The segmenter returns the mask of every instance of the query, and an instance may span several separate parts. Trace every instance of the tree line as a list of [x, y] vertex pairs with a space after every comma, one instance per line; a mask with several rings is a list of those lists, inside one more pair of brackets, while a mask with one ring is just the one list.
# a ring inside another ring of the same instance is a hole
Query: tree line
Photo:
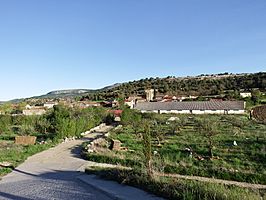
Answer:
[[266, 72], [259, 72], [261, 73], [238, 75], [232, 75], [225, 77], [219, 77], [219, 78], [210, 76], [210, 77], [201, 76], [197, 77], [179, 78], [172, 77], [160, 78], [148, 78], [121, 84], [117, 87], [107, 90], [89, 94], [82, 97], [83, 99], [98, 100], [119, 98], [122, 99], [132, 95], [145, 95], [145, 90], [150, 88], [155, 89], [158, 93], [162, 94], [175, 95], [194, 95], [201, 96], [214, 95], [218, 95], [223, 94], [231, 96], [237, 96], [240, 90], [249, 91], [253, 89], [257, 89], [261, 91], [266, 91]]

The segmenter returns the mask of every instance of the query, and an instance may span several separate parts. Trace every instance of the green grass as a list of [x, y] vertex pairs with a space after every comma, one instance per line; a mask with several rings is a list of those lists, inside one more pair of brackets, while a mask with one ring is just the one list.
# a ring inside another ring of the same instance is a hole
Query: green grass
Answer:
[[[17, 145], [12, 141], [4, 140], [0, 140], [0, 162], [4, 162], [3, 161], [12, 163], [13, 167], [15, 167], [17, 166], [24, 161], [30, 156], [47, 149], [55, 145], [56, 144], [52, 142], [48, 142], [47, 144], [44, 144], [40, 145], [40, 144], [24, 146], [22, 145]], [[0, 176], [2, 176], [12, 171], [12, 169], [8, 168], [0, 168]]]
[[[156, 118], [163, 122], [162, 127], [163, 136], [162, 147], [158, 147], [155, 138], [153, 138], [153, 151], [158, 151], [157, 155], [153, 156], [153, 165], [156, 170], [168, 173], [176, 173], [186, 175], [200, 176], [254, 183], [266, 184], [266, 125], [258, 124], [253, 121], [249, 121], [245, 115], [227, 117], [219, 115], [202, 115], [198, 116], [190, 115], [177, 115], [177, 117], [185, 117], [187, 124], [174, 134], [170, 130], [170, 125], [164, 122], [172, 115], [157, 115]], [[123, 152], [114, 152], [107, 154], [88, 154], [87, 158], [94, 161], [98, 161], [115, 164], [119, 163], [123, 165], [140, 167], [143, 159], [142, 152], [142, 143], [141, 134], [134, 134], [134, 131], [129, 127], [124, 127], [123, 129], [112, 133], [110, 137], [121, 141], [123, 145], [133, 151]], [[199, 134], [196, 130], [195, 120], [206, 117], [212, 120], [217, 120], [222, 123], [220, 135], [214, 136], [214, 153], [215, 159], [209, 161], [208, 154], [208, 144], [205, 137]], [[239, 128], [233, 127], [229, 120], [238, 121], [245, 124]], [[184, 148], [192, 148], [195, 155], [192, 159]], [[205, 160], [197, 160], [196, 155], [201, 156]], [[234, 140], [238, 145], [233, 147]]]
[[140, 188], [147, 191], [168, 199], [201, 200], [257, 200], [266, 198], [265, 191], [254, 190], [246, 189], [234, 186], [226, 186], [226, 185], [202, 182], [193, 181], [189, 180], [180, 180], [173, 178], [166, 178], [158, 177], [149, 179], [147, 175], [134, 170], [117, 169], [99, 168], [95, 167], [86, 169], [86, 173], [91, 174], [95, 174], [103, 178], [116, 181], [125, 184]]

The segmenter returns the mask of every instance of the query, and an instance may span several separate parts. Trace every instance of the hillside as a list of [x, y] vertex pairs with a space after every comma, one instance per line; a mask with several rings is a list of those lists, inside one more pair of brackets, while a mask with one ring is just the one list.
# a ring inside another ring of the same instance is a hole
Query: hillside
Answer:
[[93, 92], [97, 91], [96, 90], [84, 89], [71, 89], [67, 90], [60, 90], [52, 91], [44, 95], [42, 95], [34, 98], [57, 98], [74, 97], [80, 95], [87, 94]]
[[226, 73], [214, 75], [201, 75], [193, 77], [174, 77], [170, 76], [165, 78], [148, 78], [130, 82], [124, 83], [114, 88], [108, 90], [98, 91], [95, 93], [89, 93], [86, 98], [93, 99], [123, 98], [133, 95], [145, 95], [145, 89], [152, 88], [156, 90], [157, 94], [180, 95], [195, 95], [199, 96], [218, 95], [222, 95], [235, 96], [240, 91], [252, 91], [252, 89], [258, 89], [261, 91], [266, 91], [266, 72], [259, 72], [261, 73], [245, 74], [230, 74]]
[[[118, 83], [99, 89], [75, 89], [61, 90], [57, 90], [49, 92], [48, 93], [43, 95], [26, 98], [18, 99], [14, 99], [8, 102], [14, 103], [18, 103], [26, 100], [35, 99], [44, 99], [63, 98], [73, 98], [82, 96], [86, 96], [91, 94], [95, 94], [101, 92], [114, 89], [115, 88], [121, 85], [122, 84]], [[4, 102], [0, 102], [0, 104], [2, 103], [6, 103]]]
[[103, 100], [117, 98], [123, 99], [132, 95], [145, 95], [145, 89], [154, 88], [157, 94], [170, 95], [174, 95], [178, 96], [183, 95], [193, 95], [200, 96], [217, 95], [232, 96], [232, 97], [236, 96], [239, 91], [251, 91], [255, 89], [266, 92], [266, 72], [258, 72], [260, 73], [238, 74], [231, 74], [227, 73], [212, 75], [214, 74], [208, 75], [203, 74], [198, 76], [190, 77], [178, 77], [170, 76], [163, 78], [149, 78], [123, 83], [118, 83], [99, 89], [80, 89], [60, 90], [52, 91], [44, 95], [23, 99], [17, 99], [10, 102], [18, 102], [34, 98], [36, 99], [55, 98], [75, 98], [95, 100]]

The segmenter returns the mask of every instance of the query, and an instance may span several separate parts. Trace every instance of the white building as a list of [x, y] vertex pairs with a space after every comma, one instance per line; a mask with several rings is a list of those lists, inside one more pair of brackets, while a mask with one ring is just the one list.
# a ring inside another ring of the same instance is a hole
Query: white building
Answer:
[[29, 116], [32, 115], [42, 115], [46, 113], [46, 110], [43, 108], [31, 108], [33, 109], [29, 109], [23, 110], [23, 115]]
[[135, 100], [131, 99], [133, 100], [127, 100], [125, 101], [125, 105], [129, 106], [132, 110], [133, 109], [135, 105]]
[[243, 101], [194, 101], [190, 102], [152, 102], [140, 103], [136, 105], [136, 109], [140, 110], [142, 112], [152, 112], [161, 114], [162, 113], [166, 113], [187, 114], [244, 114], [245, 112], [245, 102]]
[[58, 104], [59, 103], [53, 102], [46, 102], [46, 104], [45, 102], [43, 106], [48, 109], [50, 109], [54, 107], [54, 106]]
[[240, 95], [242, 98], [252, 97], [252, 96], [251, 92], [241, 92]]

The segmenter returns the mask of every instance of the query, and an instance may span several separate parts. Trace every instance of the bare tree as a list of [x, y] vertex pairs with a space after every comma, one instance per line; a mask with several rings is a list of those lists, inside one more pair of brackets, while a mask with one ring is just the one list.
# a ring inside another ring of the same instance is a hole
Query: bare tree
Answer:
[[144, 159], [144, 163], [147, 173], [150, 179], [153, 175], [152, 164], [152, 160], [151, 143], [151, 136], [150, 125], [148, 121], [144, 121], [143, 124], [144, 128], [143, 139], [143, 149]]
[[213, 137], [221, 132], [219, 130], [220, 125], [219, 122], [207, 119], [208, 118], [205, 118], [203, 119], [195, 121], [197, 122], [197, 128], [198, 132], [202, 134], [203, 136], [207, 138], [208, 144], [208, 151], [210, 159], [213, 158], [213, 153], [214, 141]]

